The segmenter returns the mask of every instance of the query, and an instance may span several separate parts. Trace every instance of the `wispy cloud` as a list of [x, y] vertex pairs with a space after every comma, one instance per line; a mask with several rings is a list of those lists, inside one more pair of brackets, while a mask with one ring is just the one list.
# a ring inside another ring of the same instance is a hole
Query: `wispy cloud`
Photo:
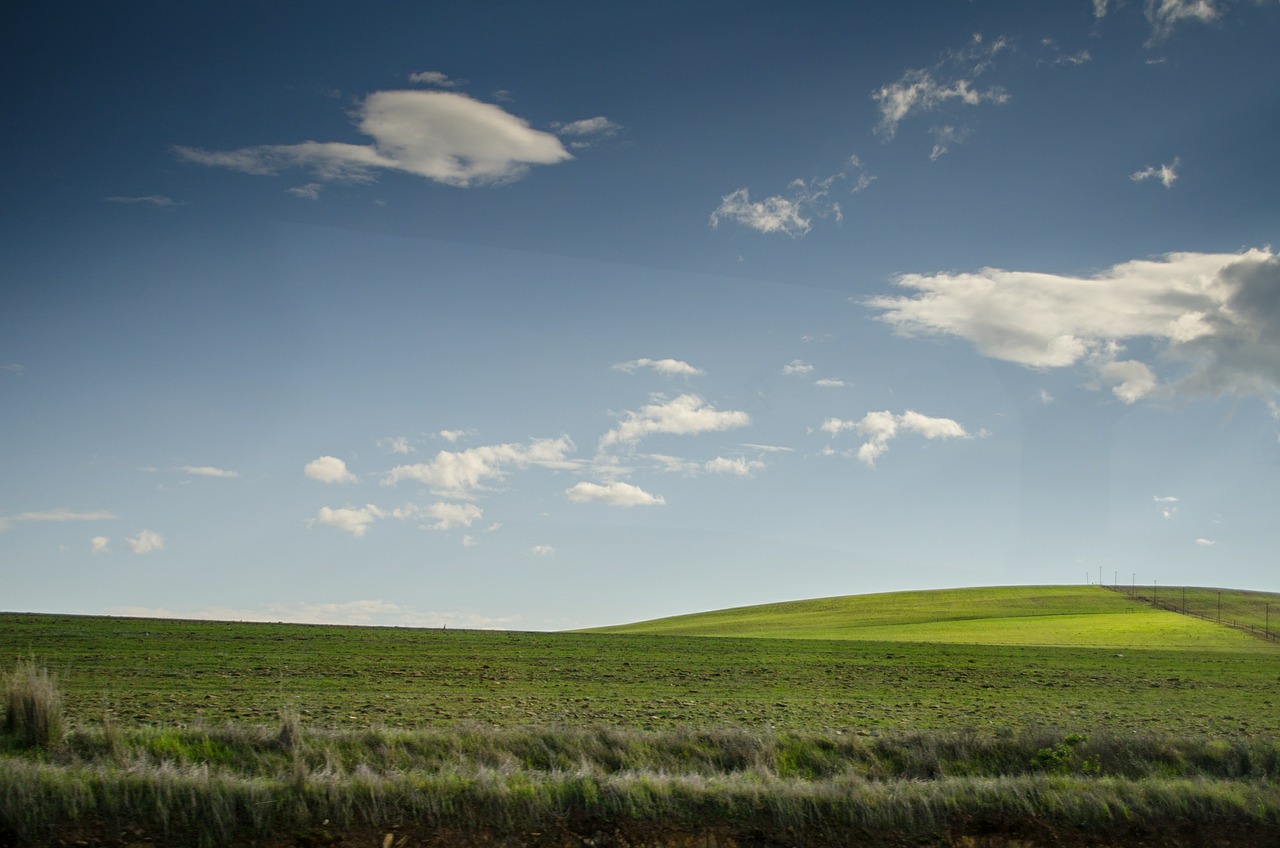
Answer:
[[130, 205], [147, 205], [162, 208], [172, 208], [183, 205], [164, 195], [130, 196], [117, 196], [104, 197], [105, 202]]
[[352, 483], [357, 482], [357, 477], [347, 469], [345, 462], [341, 458], [325, 455], [306, 463], [303, 472], [306, 477], [326, 484], [341, 483]]
[[1173, 496], [1153, 496], [1153, 500], [1163, 518], [1167, 520], [1172, 519], [1179, 509], [1180, 498]]
[[236, 478], [240, 476], [239, 472], [212, 466], [188, 466], [179, 466], [177, 470], [182, 473], [194, 476], [198, 476], [229, 479]]
[[1207, 538], [1200, 537], [1195, 539], [1195, 544], [1206, 547], [1216, 545], [1216, 540], [1207, 539]]
[[[1190, 395], [1253, 394], [1273, 402], [1280, 389], [1280, 259], [1268, 249], [1252, 249], [1239, 254], [1180, 253], [1123, 263], [1087, 278], [986, 268], [969, 274], [904, 275], [896, 283], [914, 293], [901, 297], [875, 297], [864, 303], [882, 313], [879, 317], [903, 335], [936, 334], [968, 339], [986, 356], [1035, 368], [1059, 368], [1082, 364], [1120, 400], [1130, 403], [1166, 389]], [[1142, 339], [1157, 344], [1157, 357], [1147, 361], [1123, 357], [1125, 340]], [[1181, 374], [1165, 385], [1157, 379], [1156, 362], [1184, 365]]]
[[1198, 21], [1202, 23], [1211, 23], [1219, 20], [1223, 13], [1217, 0], [1145, 0], [1143, 13], [1152, 27], [1152, 42], [1165, 38], [1170, 34], [1175, 26], [1184, 21]]
[[553, 555], [556, 553], [556, 549], [552, 546], [548, 545], [534, 545], [529, 550], [533, 555], [541, 557], [548, 557]]
[[322, 184], [313, 182], [287, 189], [287, 193], [299, 198], [311, 201], [318, 201], [323, 187]]
[[605, 484], [600, 484], [584, 481], [576, 484], [564, 492], [569, 500], [578, 503], [598, 503], [621, 507], [663, 505], [666, 501], [660, 496], [651, 494], [634, 485], [618, 481]]
[[578, 464], [567, 459], [568, 454], [576, 448], [566, 435], [555, 439], [533, 439], [527, 446], [511, 443], [483, 446], [460, 451], [440, 451], [431, 462], [398, 466], [390, 470], [382, 481], [382, 485], [391, 486], [407, 480], [424, 484], [441, 493], [455, 497], [468, 498], [484, 488], [487, 481], [501, 479], [510, 468], [539, 467], [561, 469], [577, 468]]
[[[989, 42], [976, 34], [965, 48], [947, 53], [936, 63], [928, 68], [908, 69], [897, 81], [885, 85], [873, 92], [872, 97], [879, 109], [881, 117], [875, 131], [886, 141], [894, 138], [900, 123], [915, 116], [934, 112], [954, 104], [976, 106], [985, 103], [1002, 104], [1009, 100], [1009, 94], [999, 85], [981, 89], [976, 85], [977, 78], [991, 66], [995, 58], [1010, 45], [1003, 37]], [[960, 140], [960, 133], [948, 126], [945, 140], [935, 144], [933, 158], [937, 158], [940, 143], [945, 153], [946, 144]]]
[[357, 128], [373, 140], [370, 144], [306, 141], [298, 143], [261, 145], [225, 151], [212, 151], [177, 145], [173, 151], [183, 161], [259, 175], [272, 175], [291, 168], [309, 169], [319, 181], [370, 182], [379, 171], [401, 171], [460, 188], [505, 183], [520, 179], [531, 166], [556, 164], [573, 158], [554, 134], [532, 129], [526, 121], [498, 107], [458, 93], [443, 91], [400, 90], [375, 92], [366, 98], [357, 111]]
[[762, 460], [750, 460], [742, 457], [728, 458], [718, 456], [704, 464], [704, 468], [708, 473], [744, 477], [750, 477], [757, 471], [767, 467]]
[[952, 419], [927, 416], [910, 410], [898, 415], [886, 410], [869, 412], [857, 421], [837, 418], [827, 418], [818, 429], [835, 437], [846, 431], [853, 431], [867, 440], [856, 450], [856, 458], [873, 468], [877, 460], [888, 451], [889, 443], [903, 433], [915, 433], [927, 439], [944, 439], [969, 438], [970, 434], [957, 422]]
[[409, 82], [441, 88], [452, 89], [465, 84], [466, 80], [456, 80], [451, 78], [443, 72], [435, 71], [419, 71], [409, 75]]
[[14, 375], [12, 376], [20, 377], [24, 375], [25, 369], [23, 365], [15, 363], [10, 363], [6, 364], [0, 364], [0, 373]]
[[703, 370], [683, 361], [669, 358], [659, 359], [641, 358], [625, 362], [616, 363], [611, 367], [615, 370], [632, 373], [640, 369], [648, 369], [664, 375], [681, 376], [699, 376], [705, 374]]
[[608, 431], [601, 439], [599, 445], [601, 450], [616, 444], [632, 444], [649, 435], [662, 434], [688, 435], [732, 429], [750, 424], [751, 418], [746, 412], [729, 410], [721, 411], [706, 403], [699, 395], [683, 394], [669, 401], [657, 395], [653, 402], [636, 411], [625, 412], [617, 427]]
[[8, 516], [0, 515], [0, 533], [9, 529], [15, 524], [30, 523], [87, 522], [109, 520], [117, 520], [119, 516], [109, 511], [93, 511], [79, 512], [63, 508], [58, 508], [50, 510], [25, 512]]
[[406, 437], [401, 436], [399, 437], [391, 437], [380, 439], [376, 443], [378, 447], [382, 448], [394, 454], [406, 455], [415, 452], [413, 448]]
[[606, 139], [613, 138], [623, 129], [621, 125], [603, 116], [599, 116], [592, 118], [579, 120], [567, 123], [553, 122], [550, 126], [557, 135], [570, 139], [569, 144], [572, 149], [582, 149], [593, 146]]
[[720, 205], [711, 213], [709, 224], [714, 230], [723, 221], [735, 223], [761, 233], [783, 233], [794, 238], [803, 237], [812, 229], [813, 218], [833, 218], [837, 223], [843, 220], [842, 206], [832, 196], [835, 186], [846, 180], [852, 180], [851, 193], [856, 193], [866, 188], [876, 178], [867, 172], [857, 155], [851, 156], [842, 170], [827, 177], [806, 180], [798, 179], [791, 182], [786, 193], [767, 197], [762, 200], [752, 201], [748, 187], [740, 188], [722, 197]]
[[1176, 156], [1171, 163], [1163, 164], [1158, 167], [1151, 166], [1135, 172], [1130, 175], [1130, 179], [1135, 182], [1140, 182], [1153, 179], [1158, 181], [1167, 189], [1171, 189], [1178, 178], [1176, 170], [1179, 165], [1179, 160]]
[[814, 369], [814, 365], [796, 358], [782, 368], [782, 374], [790, 376], [802, 376], [810, 374]]

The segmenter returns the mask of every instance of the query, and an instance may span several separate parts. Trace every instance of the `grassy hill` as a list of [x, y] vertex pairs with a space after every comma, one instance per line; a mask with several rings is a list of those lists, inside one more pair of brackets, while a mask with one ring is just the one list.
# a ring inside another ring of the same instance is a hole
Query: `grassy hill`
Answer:
[[[671, 617], [597, 629], [588, 632], [696, 636], [911, 642], [955, 644], [1028, 645], [1129, 649], [1148, 648], [1207, 651], [1265, 651], [1273, 649], [1264, 641], [1232, 627], [1166, 609], [1156, 609], [1142, 599], [1098, 586], [1023, 586], [919, 591], [837, 597], [761, 605]], [[1204, 607], [1211, 591], [1215, 600], [1220, 591], [1233, 611], [1258, 606], [1258, 617], [1267, 598], [1276, 601], [1276, 616], [1280, 620], [1280, 597], [1227, 590], [1190, 590]], [[1181, 597], [1180, 590], [1169, 589], [1168, 601]]]

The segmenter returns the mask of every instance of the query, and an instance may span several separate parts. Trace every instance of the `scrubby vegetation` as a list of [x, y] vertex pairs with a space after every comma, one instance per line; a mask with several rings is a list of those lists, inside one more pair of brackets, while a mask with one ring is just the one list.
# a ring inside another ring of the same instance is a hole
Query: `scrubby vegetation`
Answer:
[[842, 845], [870, 836], [944, 842], [965, 828], [1024, 819], [1067, 833], [1159, 832], [1173, 821], [1185, 827], [1216, 825], [1273, 835], [1280, 822], [1280, 742], [1261, 740], [1067, 735], [1047, 729], [985, 735], [975, 732], [832, 736], [719, 729], [646, 732], [613, 728], [490, 728], [470, 726], [420, 731], [340, 731], [302, 728], [286, 716], [279, 727], [231, 725], [208, 728], [140, 728], [111, 736], [101, 729], [75, 730], [43, 758], [0, 758], [0, 834], [19, 844], [51, 843], [67, 831], [109, 834], [125, 829], [168, 844], [221, 844], [286, 836], [295, 840], [325, 829], [396, 832], [422, 839], [443, 829], [516, 840], [564, 822], [615, 822], [626, 827], [700, 832], [790, 834]]

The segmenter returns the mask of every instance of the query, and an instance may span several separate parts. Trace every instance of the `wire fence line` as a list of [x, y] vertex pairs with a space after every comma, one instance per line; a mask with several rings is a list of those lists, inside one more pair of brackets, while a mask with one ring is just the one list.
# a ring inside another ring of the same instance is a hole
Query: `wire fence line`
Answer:
[[1147, 604], [1153, 608], [1185, 615], [1235, 628], [1268, 641], [1280, 641], [1280, 595], [1271, 599], [1237, 591], [1174, 586], [1155, 588], [1148, 595], [1147, 588], [1134, 585], [1102, 585], [1102, 587], [1127, 596], [1136, 602]]

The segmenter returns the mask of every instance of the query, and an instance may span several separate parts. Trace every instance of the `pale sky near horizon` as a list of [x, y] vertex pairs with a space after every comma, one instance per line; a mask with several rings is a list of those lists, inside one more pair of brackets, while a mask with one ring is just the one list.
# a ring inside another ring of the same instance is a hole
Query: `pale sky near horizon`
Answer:
[[1278, 590], [1276, 505], [1280, 502], [1280, 167], [1280, 3], [1269, 0], [1074, 0], [1062, 3], [492, 3], [19, 3], [0, 8], [5, 163], [0, 303], [0, 610], [524, 629], [587, 627], [753, 603], [903, 589], [1096, 580]]

